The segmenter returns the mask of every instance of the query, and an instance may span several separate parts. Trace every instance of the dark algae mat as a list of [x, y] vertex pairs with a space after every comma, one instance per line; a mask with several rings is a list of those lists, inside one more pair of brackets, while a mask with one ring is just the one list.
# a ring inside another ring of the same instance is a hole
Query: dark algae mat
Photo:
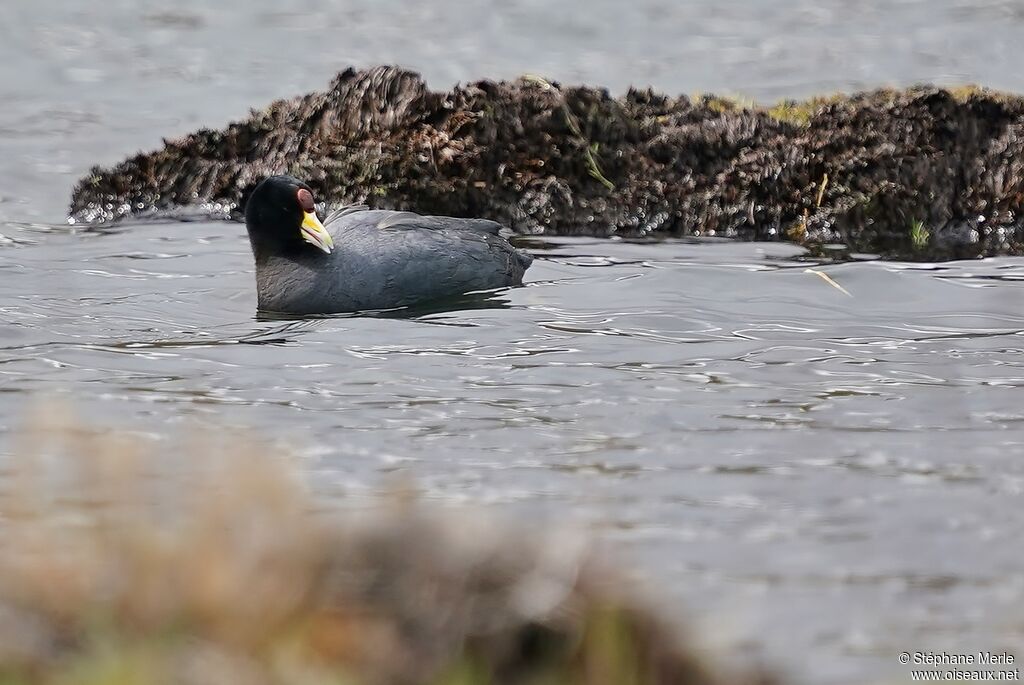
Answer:
[[708, 95], [674, 96], [634, 88], [616, 98], [600, 87], [560, 85], [532, 75], [509, 82], [482, 81], [433, 92], [416, 73], [393, 67], [342, 71], [326, 90], [274, 103], [221, 130], [204, 129], [128, 159], [110, 169], [94, 168], [76, 185], [69, 214], [77, 222], [111, 221], [130, 215], [199, 204], [237, 217], [249, 190], [266, 174], [287, 172], [304, 179], [323, 197], [338, 203], [364, 202], [374, 207], [496, 219], [524, 233], [611, 236], [712, 236], [756, 240], [785, 240], [832, 254], [870, 253], [897, 259], [929, 260], [1024, 254], [1024, 98], [974, 87], [947, 90], [928, 86], [824, 97], [762, 106]]

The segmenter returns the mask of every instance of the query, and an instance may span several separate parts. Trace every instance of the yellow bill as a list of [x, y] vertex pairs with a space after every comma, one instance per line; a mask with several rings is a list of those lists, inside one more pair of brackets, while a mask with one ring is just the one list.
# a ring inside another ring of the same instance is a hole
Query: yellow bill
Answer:
[[305, 212], [303, 221], [301, 225], [301, 231], [304, 239], [328, 254], [332, 252], [334, 245], [332, 237], [318, 218], [314, 212]]

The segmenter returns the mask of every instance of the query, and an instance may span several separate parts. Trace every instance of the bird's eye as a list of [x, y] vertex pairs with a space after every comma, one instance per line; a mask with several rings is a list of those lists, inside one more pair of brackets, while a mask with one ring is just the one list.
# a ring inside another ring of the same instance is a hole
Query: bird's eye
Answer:
[[315, 211], [315, 206], [314, 199], [310, 191], [303, 189], [299, 189], [297, 193], [297, 198], [300, 205], [304, 212], [308, 212], [311, 213]]

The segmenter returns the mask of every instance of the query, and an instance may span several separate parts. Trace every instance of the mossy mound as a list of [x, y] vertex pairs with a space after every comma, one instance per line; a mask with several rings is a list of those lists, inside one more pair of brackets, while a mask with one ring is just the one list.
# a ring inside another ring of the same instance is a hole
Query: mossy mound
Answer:
[[760, 107], [715, 97], [671, 97], [635, 88], [617, 99], [598, 87], [563, 87], [532, 76], [509, 82], [482, 81], [443, 92], [430, 91], [418, 74], [392, 67], [342, 72], [326, 91], [278, 102], [221, 131], [203, 130], [106, 170], [95, 168], [75, 187], [70, 212], [79, 221], [113, 220], [134, 212], [207, 202], [234, 212], [259, 177], [285, 171], [305, 179], [327, 199], [431, 213], [494, 218], [526, 233], [644, 236], [714, 236], [761, 240], [789, 240], [813, 248], [839, 243], [851, 250], [898, 258], [941, 259], [1024, 253], [1024, 135], [1024, 98], [973, 88], [951, 91], [930, 87], [878, 91]]

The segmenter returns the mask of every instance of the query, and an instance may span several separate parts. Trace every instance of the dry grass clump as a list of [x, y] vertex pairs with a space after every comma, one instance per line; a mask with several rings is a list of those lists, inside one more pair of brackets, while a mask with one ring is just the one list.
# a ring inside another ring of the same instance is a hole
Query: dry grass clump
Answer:
[[680, 646], [675, 634], [616, 590], [576, 544], [498, 526], [478, 515], [455, 517], [426, 513], [414, 502], [396, 500], [361, 514], [328, 509], [305, 490], [294, 466], [235, 434], [207, 434], [173, 444], [51, 419], [30, 427], [11, 456], [0, 461], [0, 684], [123, 685], [156, 683], [423, 684], [625, 685], [726, 682]]

